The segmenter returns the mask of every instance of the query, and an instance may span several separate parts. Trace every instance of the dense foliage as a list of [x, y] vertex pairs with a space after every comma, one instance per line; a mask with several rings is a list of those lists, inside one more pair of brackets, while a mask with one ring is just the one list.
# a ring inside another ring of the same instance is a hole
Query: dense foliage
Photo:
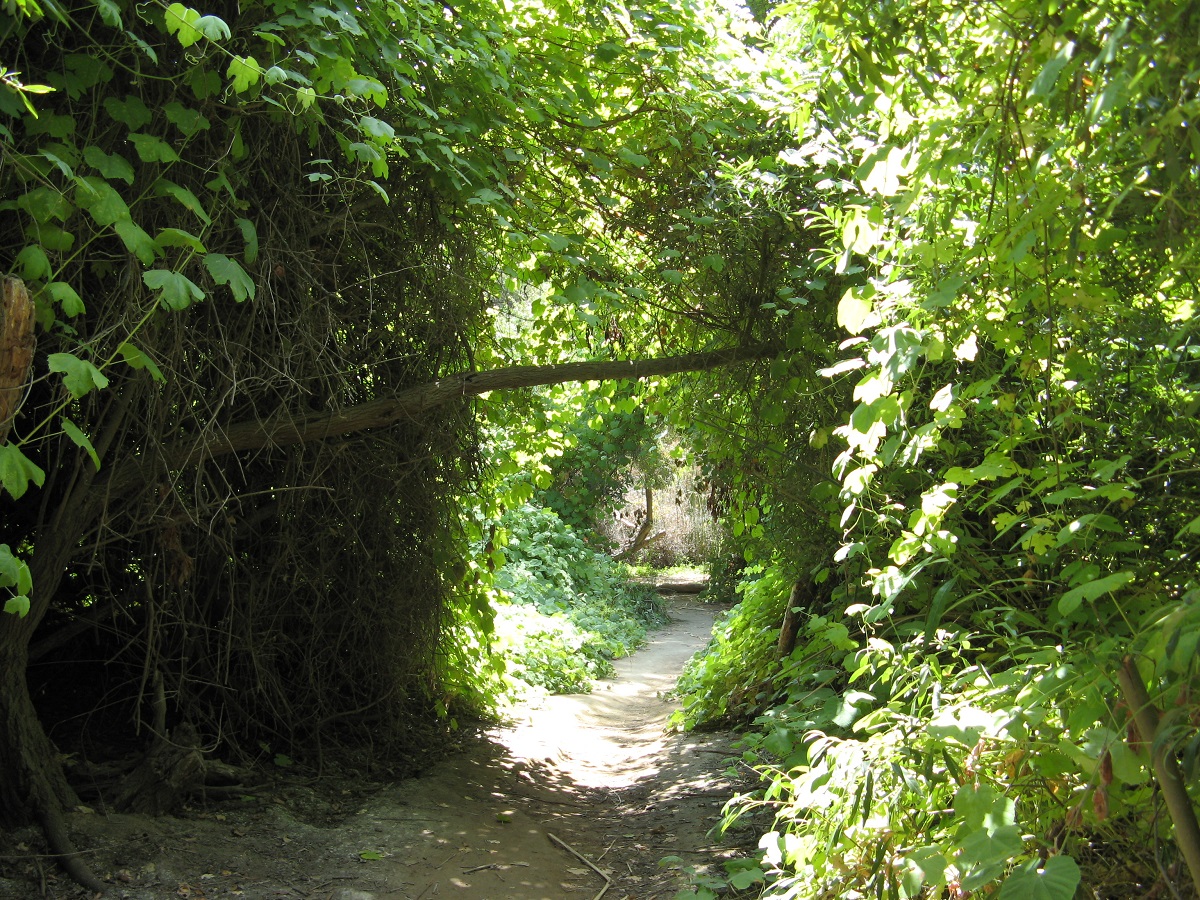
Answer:
[[508, 676], [516, 682], [558, 693], [589, 692], [594, 679], [613, 673], [611, 660], [627, 656], [643, 642], [647, 628], [664, 624], [665, 620], [657, 594], [629, 583], [624, 569], [606, 554], [592, 549], [580, 534], [566, 525], [552, 510], [525, 506], [507, 514], [502, 525], [508, 536], [504, 565], [496, 572], [496, 651], [506, 659]]
[[[1113, 897], [1183, 889], [1180, 806], [1195, 808], [1200, 759], [1200, 425], [1197, 232], [1200, 227], [1200, 12], [1193, 3], [926, 0], [790, 2], [756, 14], [692, 0], [311, 4], [15, 0], [0, 8], [0, 257], [6, 298], [30, 291], [36, 332], [0, 338], [2, 532], [0, 536], [0, 806], [5, 817], [53, 813], [75, 801], [31, 698], [25, 672], [32, 658], [107, 659], [110, 665], [39, 684], [63, 719], [101, 708], [106, 741], [193, 724], [233, 755], [260, 745], [319, 756], [323, 744], [402, 747], [438, 714], [494, 700], [496, 642], [525, 647], [510, 674], [557, 689], [576, 685], [638, 639], [612, 570], [562, 524], [594, 525], [662, 422], [686, 440], [737, 543], [741, 599], [684, 680], [686, 723], [754, 719], [745, 750], [766, 788], [729, 806], [728, 817], [767, 811], [762, 858], [736, 866], [730, 882], [783, 897], [1067, 897], [1104, 885]], [[685, 389], [604, 385], [451, 402], [423, 415], [373, 419], [401, 391], [456, 372], [764, 342], [780, 349], [774, 364], [705, 375]], [[9, 364], [37, 341], [31, 372]]]
[[[685, 280], [637, 226], [665, 183], [700, 184], [718, 144], [741, 134], [723, 113], [722, 80], [698, 62], [727, 39], [690, 5], [665, 2], [595, 8], [589, 4], [290, 3], [142, 4], [111, 0], [66, 5], [19, 0], [0, 9], [0, 264], [36, 307], [33, 368], [3, 367], [6, 407], [0, 466], [4, 505], [0, 581], [8, 614], [0, 618], [0, 789], [4, 818], [47, 817], [76, 802], [38, 714], [104, 729], [104, 745], [166, 740], [177, 724], [194, 726], [230, 757], [253, 758], [262, 742], [301, 758], [331, 743], [367, 751], [422, 752], [437, 714], [479, 691], [493, 619], [484, 562], [471, 549], [520, 498], [501, 490], [508, 466], [546, 473], [545, 458], [563, 448], [550, 435], [520, 433], [501, 459], [483, 457], [477, 426], [514, 425], [521, 413], [458, 399], [414, 417], [386, 411], [391, 397], [458, 371], [595, 357], [611, 322], [637, 336], [620, 351], [681, 351], [736, 343], [755, 334], [723, 333], [675, 292], [679, 320], [660, 301]], [[103, 674], [63, 666], [37, 670], [47, 708], [35, 710], [26, 676], [30, 655], [110, 661]], [[504, 306], [529, 295], [533, 326], [509, 341], [493, 327]]]
[[[88, 613], [104, 624], [94, 649], [63, 656], [108, 660], [108, 679], [75, 671], [72, 684], [51, 683], [43, 689], [70, 703], [117, 705], [137, 725], [153, 702], [155, 732], [184, 719], [212, 733], [239, 734], [231, 749], [251, 753], [259, 738], [286, 747], [364, 738], [404, 746], [406, 727], [380, 728], [429, 709], [438, 695], [423, 675], [435, 655], [446, 588], [440, 568], [452, 558], [456, 497], [479, 475], [473, 424], [462, 407], [341, 446], [317, 442], [295, 449], [297, 423], [337, 413], [471, 364], [470, 344], [487, 304], [473, 285], [492, 274], [468, 229], [491, 218], [467, 205], [469, 179], [495, 178], [486, 141], [424, 127], [438, 114], [467, 121], [486, 81], [488, 61], [476, 52], [481, 25], [450, 25], [433, 4], [319, 7], [252, 3], [205, 15], [181, 5], [101, 3], [70, 9], [20, 4], [3, 12], [7, 63], [46, 86], [27, 107], [12, 89], [3, 90], [2, 255], [34, 296], [39, 329], [34, 381], [0, 459], [5, 492], [4, 542], [33, 563], [32, 589], [9, 601], [19, 613], [51, 635]], [[356, 721], [345, 711], [374, 710]]]
[[647, 412], [638, 395], [626, 390], [612, 397], [592, 395], [567, 433], [567, 445], [560, 456], [550, 461], [550, 484], [541, 494], [542, 501], [572, 527], [596, 533], [623, 502], [625, 493], [636, 474], [642, 475], [643, 486], [659, 486], [654, 470], [663, 468], [660, 456], [657, 416]]
[[[731, 678], [769, 699], [747, 744], [747, 759], [761, 766], [768, 788], [731, 806], [730, 818], [765, 806], [776, 822], [762, 843], [770, 896], [963, 896], [1000, 887], [1000, 897], [1070, 898], [1082, 882], [1111, 896], [1139, 896], [1157, 881], [1187, 883], [1183, 863], [1152, 865], [1145, 848], [1172, 859], [1172, 818], [1157, 812], [1163, 773], [1149, 763], [1177, 755], [1196, 804], [1200, 602], [1197, 488], [1196, 199], [1200, 175], [1195, 7], [1168, 3], [1067, 6], [1014, 3], [789, 4], [777, 9], [771, 33], [784, 59], [798, 141], [785, 159], [827, 188], [828, 204], [806, 214], [826, 228], [825, 266], [851, 279], [837, 307], [845, 354], [823, 374], [854, 393], [840, 423], [813, 420], [813, 443], [838, 446], [838, 492], [810, 482], [841, 548], [813, 573], [840, 581], [829, 606], [810, 609], [795, 651], [764, 666], [779, 629], [767, 628], [787, 585], [769, 573], [753, 585], [690, 682], [689, 711], [699, 717], [724, 714]], [[1132, 689], [1144, 683], [1162, 719], [1154, 734], [1141, 733], [1133, 718], [1148, 706]], [[771, 566], [787, 571], [794, 555], [781, 546]]]

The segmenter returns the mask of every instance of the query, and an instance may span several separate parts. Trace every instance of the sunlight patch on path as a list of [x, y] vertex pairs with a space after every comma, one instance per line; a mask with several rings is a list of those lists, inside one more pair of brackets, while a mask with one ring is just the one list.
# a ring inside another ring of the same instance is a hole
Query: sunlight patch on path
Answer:
[[716, 609], [692, 601], [671, 605], [672, 623], [651, 635], [644, 649], [616, 663], [616, 676], [598, 682], [592, 694], [549, 697], [540, 708], [523, 711], [515, 725], [495, 732], [494, 738], [505, 745], [514, 757], [548, 765], [581, 786], [619, 790], [678, 767], [680, 752], [686, 753], [688, 745], [664, 734], [665, 723], [677, 705], [663, 698], [673, 687], [685, 662], [708, 641]]

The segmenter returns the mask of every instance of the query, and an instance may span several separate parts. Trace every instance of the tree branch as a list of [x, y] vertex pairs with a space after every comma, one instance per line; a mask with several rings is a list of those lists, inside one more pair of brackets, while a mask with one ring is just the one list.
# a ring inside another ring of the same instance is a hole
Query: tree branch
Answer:
[[[500, 390], [582, 381], [631, 380], [703, 370], [773, 356], [782, 349], [776, 344], [761, 344], [669, 357], [634, 360], [591, 361], [542, 366], [518, 366], [482, 372], [459, 373], [382, 398], [332, 412], [298, 417], [285, 414], [266, 421], [251, 420], [232, 424], [218, 432], [176, 442], [165, 447], [158, 459], [167, 469], [180, 469], [207, 459], [235, 452], [308, 443], [418, 419], [429, 411], [453, 401]], [[96, 489], [110, 497], [118, 497], [145, 482], [147, 459], [139, 458], [119, 463]]]

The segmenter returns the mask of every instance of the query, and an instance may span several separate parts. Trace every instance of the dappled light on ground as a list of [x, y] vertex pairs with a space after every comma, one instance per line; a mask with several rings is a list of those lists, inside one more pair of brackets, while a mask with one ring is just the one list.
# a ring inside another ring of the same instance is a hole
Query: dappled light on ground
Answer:
[[644, 650], [616, 663], [616, 676], [598, 682], [591, 694], [548, 697], [540, 707], [523, 712], [514, 728], [498, 730], [494, 735], [515, 757], [547, 763], [575, 783], [590, 788], [619, 788], [672, 768], [671, 754], [681, 739], [664, 734], [664, 727], [675, 705], [667, 698], [684, 663], [707, 639], [713, 618], [712, 609], [692, 601], [672, 607], [673, 626], [651, 635]]
[[[118, 885], [120, 900], [275, 900], [282, 897], [319, 897], [323, 900], [557, 900], [594, 897], [609, 881], [608, 900], [669, 900], [686, 883], [678, 872], [658, 865], [665, 856], [678, 856], [700, 871], [753, 849], [757, 834], [750, 828], [722, 838], [709, 834], [726, 799], [741, 787], [726, 772], [732, 738], [723, 734], [669, 735], [662, 729], [674, 706], [666, 697], [687, 658], [706, 642], [716, 610], [689, 597], [668, 604], [673, 624], [651, 635], [645, 649], [617, 663], [617, 673], [587, 695], [552, 697], [537, 709], [524, 709], [511, 724], [467, 741], [462, 751], [414, 779], [373, 782], [343, 760], [327, 759], [324, 779], [284, 771], [275, 786], [240, 804], [197, 805], [180, 818], [110, 814], [72, 815], [71, 828], [103, 877]], [[51, 900], [76, 900], [81, 896], [71, 883], [49, 879], [44, 895]], [[28, 900], [29, 882], [0, 879], [0, 900]]]

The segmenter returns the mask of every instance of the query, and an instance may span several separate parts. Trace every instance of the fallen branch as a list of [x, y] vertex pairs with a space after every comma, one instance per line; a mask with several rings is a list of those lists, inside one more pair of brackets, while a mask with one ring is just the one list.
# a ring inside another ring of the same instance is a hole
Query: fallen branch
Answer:
[[529, 867], [529, 863], [519, 862], [515, 863], [493, 863], [480, 865], [464, 869], [464, 874], [470, 874], [484, 870], [499, 870], [508, 869], [514, 867]]
[[609, 876], [584, 856], [578, 851], [552, 833], [547, 832], [548, 837], [554, 842], [572, 854], [604, 879], [605, 885], [592, 900], [600, 900], [612, 885], [612, 881]]
[[[572, 382], [637, 379], [713, 369], [720, 366], [761, 359], [777, 354], [781, 348], [773, 344], [759, 344], [677, 356], [634, 360], [600, 360], [541, 366], [520, 366], [480, 372], [462, 372], [382, 398], [332, 412], [299, 417], [286, 411], [266, 421], [252, 420], [234, 423], [166, 445], [156, 457], [167, 469], [180, 469], [217, 456], [243, 451], [302, 444], [420, 419], [432, 410], [448, 403], [494, 391]], [[101, 496], [119, 497], [146, 484], [148, 459], [130, 458], [116, 464], [96, 490]]]

